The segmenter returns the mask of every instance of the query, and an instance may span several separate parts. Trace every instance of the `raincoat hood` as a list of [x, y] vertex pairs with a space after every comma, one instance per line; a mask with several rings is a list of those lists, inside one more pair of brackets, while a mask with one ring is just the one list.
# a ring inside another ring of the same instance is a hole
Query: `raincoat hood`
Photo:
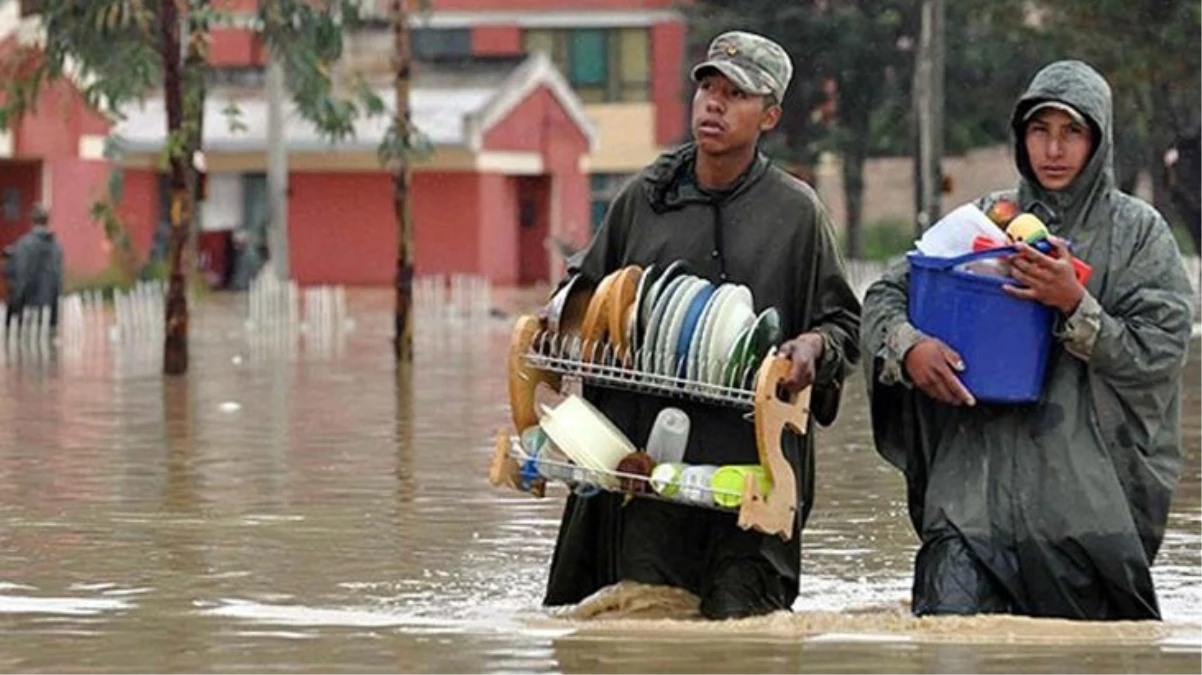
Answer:
[[644, 191], [655, 212], [660, 213], [681, 208], [689, 203], [706, 203], [731, 199], [746, 191], [766, 174], [770, 166], [768, 159], [758, 150], [747, 170], [728, 188], [716, 193], [704, 190], [698, 185], [695, 176], [697, 149], [695, 143], [689, 143], [662, 154], [644, 173]]
[[[1024, 207], [1037, 200], [1053, 208], [1060, 217], [1067, 231], [1072, 231], [1080, 224], [1090, 204], [1114, 186], [1113, 155], [1113, 116], [1111, 89], [1103, 77], [1085, 62], [1069, 60], [1052, 63], [1039, 71], [1015, 106], [1011, 120], [1017, 167], [1020, 173], [1019, 198]], [[1039, 184], [1032, 169], [1025, 143], [1026, 115], [1035, 105], [1047, 101], [1057, 101], [1070, 105], [1085, 116], [1093, 131], [1093, 153], [1083, 170], [1066, 189], [1058, 191], [1047, 190]]]

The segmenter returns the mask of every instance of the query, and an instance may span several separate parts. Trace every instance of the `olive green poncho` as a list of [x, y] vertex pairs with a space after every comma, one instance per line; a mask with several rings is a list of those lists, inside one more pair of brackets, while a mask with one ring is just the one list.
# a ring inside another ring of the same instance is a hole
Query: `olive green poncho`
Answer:
[[[1071, 317], [1060, 317], [1041, 397], [1036, 404], [951, 407], [924, 396], [903, 378], [902, 358], [917, 336], [907, 322], [908, 265], [900, 261], [870, 288], [865, 298], [861, 339], [871, 397], [874, 434], [879, 453], [906, 474], [911, 519], [922, 543], [916, 562], [912, 609], [918, 614], [996, 612], [1090, 619], [1144, 619], [1160, 617], [1150, 570], [1163, 536], [1171, 498], [1181, 469], [1179, 390], [1191, 329], [1192, 293], [1176, 242], [1161, 214], [1144, 202], [1114, 188], [1111, 96], [1107, 83], [1083, 62], [1054, 63], [1041, 71], [1017, 103], [1012, 120], [1021, 179], [1016, 196], [1025, 208], [1038, 199], [1062, 216], [1051, 232], [1070, 241], [1075, 254], [1093, 267], [1085, 298]], [[1050, 99], [1066, 102], [1085, 114], [1094, 131], [1095, 149], [1081, 175], [1063, 192], [1047, 192], [1036, 181], [1025, 152], [1023, 115], [1037, 102]]]

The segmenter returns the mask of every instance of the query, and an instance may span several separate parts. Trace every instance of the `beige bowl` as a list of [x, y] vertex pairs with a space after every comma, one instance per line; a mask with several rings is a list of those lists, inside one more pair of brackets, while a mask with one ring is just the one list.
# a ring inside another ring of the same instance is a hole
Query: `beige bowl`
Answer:
[[540, 425], [554, 443], [578, 465], [595, 470], [613, 471], [625, 456], [635, 451], [635, 447], [614, 424], [592, 405], [578, 395], [572, 394], [553, 409], [543, 404]]

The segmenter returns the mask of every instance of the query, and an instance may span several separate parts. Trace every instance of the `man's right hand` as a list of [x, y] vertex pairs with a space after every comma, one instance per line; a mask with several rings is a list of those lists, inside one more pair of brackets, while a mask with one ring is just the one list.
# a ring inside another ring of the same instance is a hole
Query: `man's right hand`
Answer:
[[959, 379], [956, 373], [964, 370], [964, 364], [959, 354], [938, 339], [928, 337], [920, 340], [909, 349], [904, 358], [905, 369], [912, 382], [923, 392], [932, 398], [951, 405], [975, 405], [975, 399]]

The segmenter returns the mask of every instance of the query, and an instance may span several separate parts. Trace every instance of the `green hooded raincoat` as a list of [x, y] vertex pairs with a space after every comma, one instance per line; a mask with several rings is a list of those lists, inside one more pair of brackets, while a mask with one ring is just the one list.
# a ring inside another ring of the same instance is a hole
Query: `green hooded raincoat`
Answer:
[[[691, 144], [666, 153], [622, 189], [589, 247], [569, 268], [594, 281], [629, 264], [665, 266], [683, 260], [692, 273], [716, 284], [727, 281], [749, 286], [757, 312], [771, 306], [779, 311], [785, 340], [811, 330], [823, 336], [825, 350], [817, 370], [811, 405], [814, 420], [829, 425], [836, 415], [844, 377], [858, 359], [859, 303], [847, 282], [830, 221], [812, 189], [771, 165], [761, 154], [733, 186], [719, 195], [699, 189], [693, 176], [696, 148]], [[573, 604], [603, 587], [624, 579], [684, 587], [702, 597], [702, 612], [708, 616], [736, 616], [790, 607], [798, 591], [800, 542], [738, 530], [733, 514], [637, 499], [622, 507], [621, 498], [605, 494], [568, 498], [544, 602], [549, 605]], [[612, 390], [586, 388], [585, 394], [639, 447], [644, 447], [657, 413], [669, 404], [687, 412], [691, 422], [685, 461], [692, 464], [741, 464], [758, 462], [753, 426], [740, 410]], [[787, 435], [782, 448], [797, 472], [799, 504], [798, 533], [812, 503], [813, 470], [812, 437]], [[728, 571], [732, 579], [718, 579]]]
[[[1063, 221], [1051, 226], [1093, 270], [1084, 300], [1072, 317], [1060, 317], [1042, 396], [1036, 404], [951, 407], [934, 401], [910, 386], [901, 373], [905, 351], [920, 336], [907, 322], [908, 265], [900, 261], [869, 289], [864, 302], [862, 339], [877, 451], [906, 474], [911, 521], [921, 539], [913, 590], [913, 611], [918, 614], [997, 612], [1089, 619], [1147, 619], [1160, 617], [1150, 569], [1162, 540], [1171, 497], [1180, 473], [1179, 390], [1191, 329], [1192, 293], [1177, 245], [1164, 219], [1147, 203], [1118, 191], [1114, 186], [1111, 93], [1104, 79], [1082, 62], [1055, 62], [1038, 73], [1014, 109], [1012, 121], [1021, 178], [1016, 197], [1024, 208], [1038, 200], [1053, 208]], [[1036, 182], [1025, 151], [1023, 118], [1027, 110], [1042, 100], [1061, 100], [1085, 114], [1094, 131], [1095, 149], [1082, 173], [1065, 191], [1048, 192]]]

